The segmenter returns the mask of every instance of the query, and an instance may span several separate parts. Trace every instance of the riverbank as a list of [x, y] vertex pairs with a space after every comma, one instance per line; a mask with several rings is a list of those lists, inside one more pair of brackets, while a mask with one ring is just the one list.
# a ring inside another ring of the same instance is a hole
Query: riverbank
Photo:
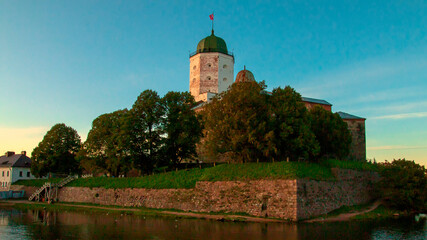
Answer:
[[[355, 206], [349, 207], [345, 207], [344, 210], [338, 209], [338, 210], [324, 216], [312, 219], [307, 220], [303, 221], [309, 223], [318, 222], [331, 222], [348, 221], [353, 219], [357, 216], [361, 216], [372, 211], [376, 209], [382, 204], [381, 200], [377, 200], [372, 204], [368, 206], [362, 205]], [[337, 216], [335, 212], [341, 212]], [[363, 218], [358, 218], [361, 219]]]
[[273, 240], [286, 238], [295, 240], [310, 239], [344, 239], [348, 240], [371, 239], [424, 239], [427, 232], [427, 225], [423, 222], [417, 222], [412, 219], [399, 219], [340, 222], [308, 223], [289, 224], [285, 223], [243, 222], [221, 221], [187, 218], [178, 216], [164, 217], [149, 217], [103, 210], [97, 213], [85, 209], [77, 211], [73, 210], [58, 210], [28, 209], [22, 210], [9, 207], [0, 207], [0, 214], [3, 225], [0, 229], [1, 239], [14, 239], [18, 238], [35, 239], [161, 239], [202, 239], [206, 240], [227, 239], [245, 240], [258, 239]]
[[154, 217], [182, 218], [215, 220], [218, 221], [244, 222], [273, 223], [279, 223], [290, 222], [282, 219], [264, 218], [236, 213], [225, 213], [215, 212], [207, 213], [185, 212], [173, 209], [160, 209], [138, 208], [113, 206], [109, 206], [93, 204], [71, 203], [56, 203], [52, 204], [28, 201], [26, 200], [7, 200], [3, 201], [0, 201], [0, 207], [10, 207], [23, 210], [28, 209], [36, 210], [68, 211], [78, 211], [105, 213], [109, 214], [149, 216]]
[[[289, 223], [289, 221], [281, 219], [263, 217], [249, 216], [243, 213], [227, 213], [215, 212], [207, 213], [185, 212], [174, 209], [160, 209], [138, 208], [100, 205], [94, 204], [70, 203], [59, 203], [51, 204], [27, 201], [25, 200], [9, 200], [5, 201], [0, 201], [0, 207], [11, 207], [23, 210], [28, 209], [36, 210], [69, 211], [81, 211], [95, 213], [120, 214], [158, 217], [177, 218], [186, 218], [203, 219], [219, 221], [245, 222], [272, 223]], [[393, 218], [407, 216], [401, 212], [395, 211], [381, 206], [381, 200], [368, 205], [361, 205], [349, 207], [345, 207], [324, 216], [307, 220], [301, 222], [308, 223], [331, 222], [341, 222], [355, 220], [369, 220]], [[340, 212], [337, 216], [336, 212]]]

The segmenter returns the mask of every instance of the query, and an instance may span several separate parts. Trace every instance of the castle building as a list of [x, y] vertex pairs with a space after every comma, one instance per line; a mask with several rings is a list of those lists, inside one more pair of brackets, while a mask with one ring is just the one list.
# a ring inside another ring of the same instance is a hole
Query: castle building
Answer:
[[206, 102], [210, 100], [215, 95], [225, 91], [229, 88], [233, 82], [234, 72], [234, 57], [232, 53], [228, 52], [227, 45], [223, 39], [214, 35], [214, 31], [212, 29], [212, 34], [209, 36], [203, 39], [198, 43], [196, 52], [190, 55], [190, 92], [194, 97], [197, 102], [201, 101]]
[[[194, 110], [199, 111], [202, 109], [204, 104], [208, 103], [215, 95], [227, 91], [230, 86], [235, 82], [255, 81], [254, 74], [245, 68], [237, 74], [235, 81], [233, 81], [234, 73], [234, 55], [228, 51], [226, 43], [222, 38], [214, 35], [213, 29], [212, 34], [199, 42], [196, 51], [190, 55], [190, 93], [199, 104]], [[349, 159], [361, 161], [366, 161], [366, 155], [365, 118], [358, 117], [344, 112], [337, 112], [347, 125], [352, 137]], [[319, 106], [332, 113], [332, 104], [324, 100], [306, 97], [302, 97], [302, 101], [308, 110], [312, 109], [315, 106]]]

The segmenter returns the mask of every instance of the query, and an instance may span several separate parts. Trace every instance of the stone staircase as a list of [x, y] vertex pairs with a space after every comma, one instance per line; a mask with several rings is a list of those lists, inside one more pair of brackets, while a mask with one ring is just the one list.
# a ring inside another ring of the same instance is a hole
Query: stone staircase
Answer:
[[57, 193], [58, 189], [64, 186], [70, 182], [78, 178], [78, 175], [72, 175], [63, 179], [58, 183], [56, 183], [46, 182], [43, 186], [38, 189], [30, 196], [28, 200], [31, 201], [35, 200], [40, 202], [41, 196], [44, 193], [47, 201], [52, 199], [55, 192], [57, 196]]

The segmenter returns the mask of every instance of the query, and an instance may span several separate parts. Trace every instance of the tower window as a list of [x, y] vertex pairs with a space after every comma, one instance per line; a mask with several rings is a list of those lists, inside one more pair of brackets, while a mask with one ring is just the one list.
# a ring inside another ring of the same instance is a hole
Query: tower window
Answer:
[[194, 65], [193, 68], [194, 71], [196, 69], [196, 65]]
[[227, 81], [227, 78], [223, 78], [223, 81]]
[[196, 78], [193, 78], [193, 82], [197, 81], [196, 80]]
[[207, 80], [211, 80], [211, 77], [209, 76], [208, 75]]
[[228, 67], [225, 63], [223, 66], [224, 70], [225, 69]]
[[211, 67], [211, 64], [209, 63], [206, 65], [209, 67]]

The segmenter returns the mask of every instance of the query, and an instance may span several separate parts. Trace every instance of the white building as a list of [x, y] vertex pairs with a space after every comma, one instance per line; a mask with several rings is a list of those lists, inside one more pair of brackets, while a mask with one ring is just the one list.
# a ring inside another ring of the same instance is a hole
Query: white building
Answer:
[[11, 184], [19, 180], [24, 180], [33, 179], [37, 178], [30, 173], [31, 159], [27, 156], [25, 150], [20, 154], [16, 154], [13, 152], [8, 151], [5, 155], [0, 157], [0, 191], [9, 190]]

